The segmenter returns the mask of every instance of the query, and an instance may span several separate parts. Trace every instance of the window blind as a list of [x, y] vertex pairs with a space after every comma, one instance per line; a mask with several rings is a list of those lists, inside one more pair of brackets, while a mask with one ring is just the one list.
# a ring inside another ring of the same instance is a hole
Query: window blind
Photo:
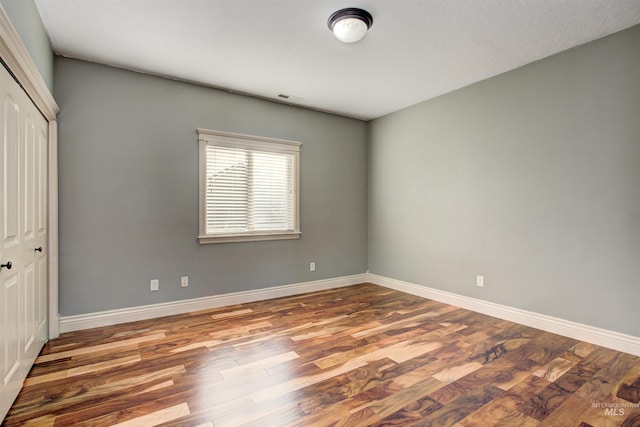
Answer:
[[294, 231], [296, 227], [296, 206], [295, 199], [294, 164], [295, 158], [294, 154], [265, 151], [253, 148], [247, 149], [207, 144], [206, 152], [206, 233], [210, 235], [261, 232], [261, 233]]

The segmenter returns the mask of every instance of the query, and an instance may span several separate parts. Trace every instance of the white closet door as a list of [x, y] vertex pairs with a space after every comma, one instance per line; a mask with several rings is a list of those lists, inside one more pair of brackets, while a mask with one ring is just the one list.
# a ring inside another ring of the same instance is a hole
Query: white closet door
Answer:
[[4, 67], [0, 67], [1, 112], [0, 121], [0, 262], [5, 266], [0, 271], [0, 419], [4, 417], [21, 388], [23, 381], [46, 339], [47, 326], [47, 239], [47, 122], [20, 87]]

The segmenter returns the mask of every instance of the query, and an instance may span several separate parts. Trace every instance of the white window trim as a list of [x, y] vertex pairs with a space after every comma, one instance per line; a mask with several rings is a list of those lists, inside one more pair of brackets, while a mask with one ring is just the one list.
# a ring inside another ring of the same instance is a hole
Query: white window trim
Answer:
[[[202, 244], [278, 240], [299, 239], [301, 235], [300, 226], [300, 169], [299, 162], [301, 142], [210, 130], [198, 128], [199, 156], [199, 227], [198, 242]], [[294, 231], [280, 232], [233, 233], [212, 235], [206, 233], [206, 148], [209, 143], [213, 143], [218, 146], [236, 147], [241, 144], [245, 147], [267, 148], [271, 151], [294, 154], [294, 174], [295, 180], [294, 185], [295, 201], [295, 227]]]

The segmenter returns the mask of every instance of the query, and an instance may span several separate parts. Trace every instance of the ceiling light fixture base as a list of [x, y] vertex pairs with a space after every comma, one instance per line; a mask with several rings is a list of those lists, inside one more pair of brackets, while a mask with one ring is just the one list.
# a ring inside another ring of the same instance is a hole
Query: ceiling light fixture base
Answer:
[[329, 28], [338, 40], [345, 43], [354, 43], [362, 40], [373, 23], [373, 18], [371, 14], [365, 10], [357, 8], [344, 8], [333, 13], [329, 18], [327, 23]]

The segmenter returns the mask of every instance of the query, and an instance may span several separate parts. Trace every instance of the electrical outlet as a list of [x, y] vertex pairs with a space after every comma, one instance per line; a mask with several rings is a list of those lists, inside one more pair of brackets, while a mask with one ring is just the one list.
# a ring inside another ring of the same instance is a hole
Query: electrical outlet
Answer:
[[159, 289], [159, 281], [158, 279], [154, 279], [150, 281], [150, 291], [158, 291]]
[[476, 281], [476, 285], [479, 287], [484, 287], [484, 277], [482, 276], [477, 276]]
[[316, 268], [316, 266], [315, 262], [311, 262], [309, 265], [309, 271], [314, 272], [315, 272]]
[[188, 276], [182, 276], [181, 279], [181, 287], [188, 287], [189, 283]]

